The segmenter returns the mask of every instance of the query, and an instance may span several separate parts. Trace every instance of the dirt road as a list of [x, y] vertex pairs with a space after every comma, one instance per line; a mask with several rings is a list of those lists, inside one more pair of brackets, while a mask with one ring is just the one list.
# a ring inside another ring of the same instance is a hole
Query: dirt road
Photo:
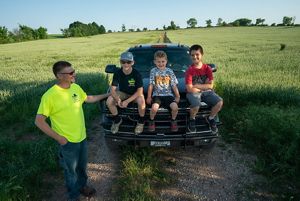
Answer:
[[[236, 146], [225, 143], [222, 139], [219, 139], [215, 147], [211, 149], [187, 148], [171, 149], [168, 151], [175, 162], [171, 165], [167, 166], [166, 170], [174, 179], [171, 185], [162, 189], [157, 196], [159, 200], [174, 201], [222, 201], [226, 200], [230, 201], [241, 200], [272, 200], [270, 197], [254, 188], [255, 185], [261, 182], [263, 178], [253, 173], [250, 168], [254, 163], [255, 157], [246, 153]], [[108, 149], [105, 142], [102, 128], [99, 124], [99, 120], [96, 120], [91, 129], [88, 130], [89, 140], [89, 154], [88, 173], [90, 184], [98, 190], [96, 197], [89, 199], [83, 197], [79, 200], [104, 201], [110, 201], [114, 200], [113, 190], [119, 164], [118, 151], [113, 152]], [[49, 200], [53, 201], [66, 200], [65, 192], [65, 188], [63, 184], [63, 179], [60, 183], [53, 191], [53, 195]]]

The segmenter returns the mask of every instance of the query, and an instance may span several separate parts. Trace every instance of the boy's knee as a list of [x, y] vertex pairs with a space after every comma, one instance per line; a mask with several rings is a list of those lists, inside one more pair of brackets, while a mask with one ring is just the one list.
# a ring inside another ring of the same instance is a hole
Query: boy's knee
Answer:
[[170, 106], [171, 110], [175, 111], [178, 110], [178, 106], [177, 103], [174, 102], [170, 104]]
[[156, 112], [158, 111], [159, 105], [160, 104], [155, 103], [153, 104], [152, 105], [152, 110]]
[[216, 105], [221, 108], [223, 105], [223, 100], [220, 100]]
[[138, 96], [136, 99], [137, 104], [140, 105], [146, 104], [145, 103], [145, 101], [144, 96]]
[[108, 106], [112, 106], [114, 103], [114, 99], [111, 97], [113, 96], [109, 96], [106, 101], [106, 105]]

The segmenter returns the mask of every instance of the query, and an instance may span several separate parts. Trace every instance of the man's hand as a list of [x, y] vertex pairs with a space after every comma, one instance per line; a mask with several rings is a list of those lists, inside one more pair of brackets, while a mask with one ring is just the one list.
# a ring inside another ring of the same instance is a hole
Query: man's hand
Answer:
[[68, 143], [68, 141], [65, 137], [61, 136], [60, 136], [58, 140], [57, 138], [57, 140], [60, 145], [64, 145]]

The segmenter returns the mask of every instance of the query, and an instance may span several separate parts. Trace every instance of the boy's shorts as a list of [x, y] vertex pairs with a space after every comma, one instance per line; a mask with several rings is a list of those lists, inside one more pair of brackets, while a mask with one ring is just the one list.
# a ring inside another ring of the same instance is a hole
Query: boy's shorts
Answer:
[[154, 96], [152, 99], [152, 104], [155, 103], [159, 104], [160, 107], [168, 108], [168, 109], [170, 108], [170, 104], [174, 102], [175, 102], [175, 98], [172, 96]]
[[127, 99], [133, 95], [130, 95], [124, 92], [120, 91], [116, 91], [117, 94], [121, 100], [122, 101]]
[[216, 94], [213, 90], [207, 90], [209, 91], [205, 91], [198, 93], [187, 93], [186, 96], [187, 100], [189, 101], [190, 105], [191, 108], [198, 107], [202, 106], [201, 105], [201, 101], [205, 103], [209, 106], [211, 107], [215, 106], [218, 102], [222, 100], [222, 98]]
[[[116, 91], [117, 94], [121, 100], [122, 101], [123, 101], [131, 97], [132, 95], [126, 93], [121, 91]], [[135, 104], [137, 100], [138, 99], [136, 99], [132, 101], [134, 102]]]

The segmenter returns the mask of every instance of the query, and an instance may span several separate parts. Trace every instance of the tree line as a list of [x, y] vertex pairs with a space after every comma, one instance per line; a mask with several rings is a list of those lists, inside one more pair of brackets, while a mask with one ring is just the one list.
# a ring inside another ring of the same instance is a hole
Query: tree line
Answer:
[[[268, 24], [264, 24], [265, 20], [266, 19], [261, 18], [257, 18], [255, 22], [256, 23], [252, 23], [252, 20], [247, 18], [241, 18], [229, 23], [226, 23], [222, 18], [218, 18], [216, 25], [217, 26], [268, 26]], [[275, 23], [274, 23], [269, 26], [299, 26], [298, 24], [294, 24], [295, 22], [296, 17], [292, 17], [284, 16], [282, 20], [282, 23], [276, 25]], [[188, 28], [196, 28], [198, 22], [197, 21], [195, 18], [190, 18], [187, 22]], [[206, 20], [206, 27], [212, 27], [212, 21], [213, 20], [210, 19]], [[169, 27], [167, 28], [173, 29], [177, 26], [172, 26], [172, 21], [171, 23], [171, 27]]]
[[[47, 39], [48, 37], [47, 29], [43, 27], [39, 27], [38, 29], [34, 29], [28, 26], [24, 25], [18, 25], [20, 26], [12, 31], [8, 31], [8, 29], [4, 26], [0, 26], [0, 44], [1, 44], [26, 41], [42, 39]], [[61, 29], [63, 37], [79, 37], [88, 36], [107, 33], [106, 32], [105, 27], [102, 25], [99, 26], [98, 24], [94, 22], [87, 24], [78, 21], [74, 21], [76, 22], [71, 23], [68, 28], [62, 29]]]
[[85, 24], [81, 22], [77, 21], [75, 21], [69, 25], [69, 28], [63, 29], [61, 29], [62, 33], [64, 37], [78, 37], [89, 36], [93, 35], [102, 34], [106, 33], [106, 30], [104, 26], [102, 25], [99, 26], [96, 22], [88, 23], [90, 24]]
[[0, 44], [17, 42], [33, 40], [41, 39], [45, 39], [48, 38], [47, 29], [43, 27], [39, 27], [38, 29], [34, 29], [25, 25], [19, 25], [19, 27], [18, 28], [13, 30], [14, 31], [8, 31], [8, 29], [6, 27], [2, 26], [0, 26]]
[[[38, 29], [34, 29], [25, 25], [18, 25], [20, 26], [12, 31], [8, 31], [6, 27], [0, 25], [0, 44], [17, 42], [33, 40], [43, 39], [47, 39], [48, 37], [47, 29], [43, 27], [39, 27]], [[81, 37], [95, 35], [100, 34], [111, 33], [111, 30], [106, 31], [105, 27], [102, 25], [99, 26], [96, 22], [86, 24], [78, 21], [74, 21], [76, 22], [71, 23], [68, 28], [61, 29], [62, 35], [65, 37]], [[255, 19], [257, 20], [253, 24], [251, 19], [245, 18], [241, 18], [236, 20], [232, 22], [226, 23], [222, 18], [218, 18], [216, 25], [219, 27], [224, 26], [270, 26], [266, 24], [264, 23], [266, 19], [260, 18]], [[271, 26], [299, 26], [299, 24], [294, 24], [296, 17], [283, 16], [282, 23], [278, 24], [274, 23], [270, 25]], [[187, 20], [187, 28], [196, 28], [198, 23], [197, 18], [191, 18]], [[171, 21], [169, 26], [164, 25], [162, 29], [165, 30], [176, 30], [181, 28], [176, 25], [174, 21]], [[126, 31], [131, 32], [149, 31], [146, 27], [142, 29], [137, 28], [136, 30], [132, 29], [126, 29], [125, 24], [122, 24], [121, 31], [124, 32]], [[212, 20], [208, 19], [206, 22], [206, 27], [212, 27]], [[159, 28], [154, 29], [159, 31]]]

